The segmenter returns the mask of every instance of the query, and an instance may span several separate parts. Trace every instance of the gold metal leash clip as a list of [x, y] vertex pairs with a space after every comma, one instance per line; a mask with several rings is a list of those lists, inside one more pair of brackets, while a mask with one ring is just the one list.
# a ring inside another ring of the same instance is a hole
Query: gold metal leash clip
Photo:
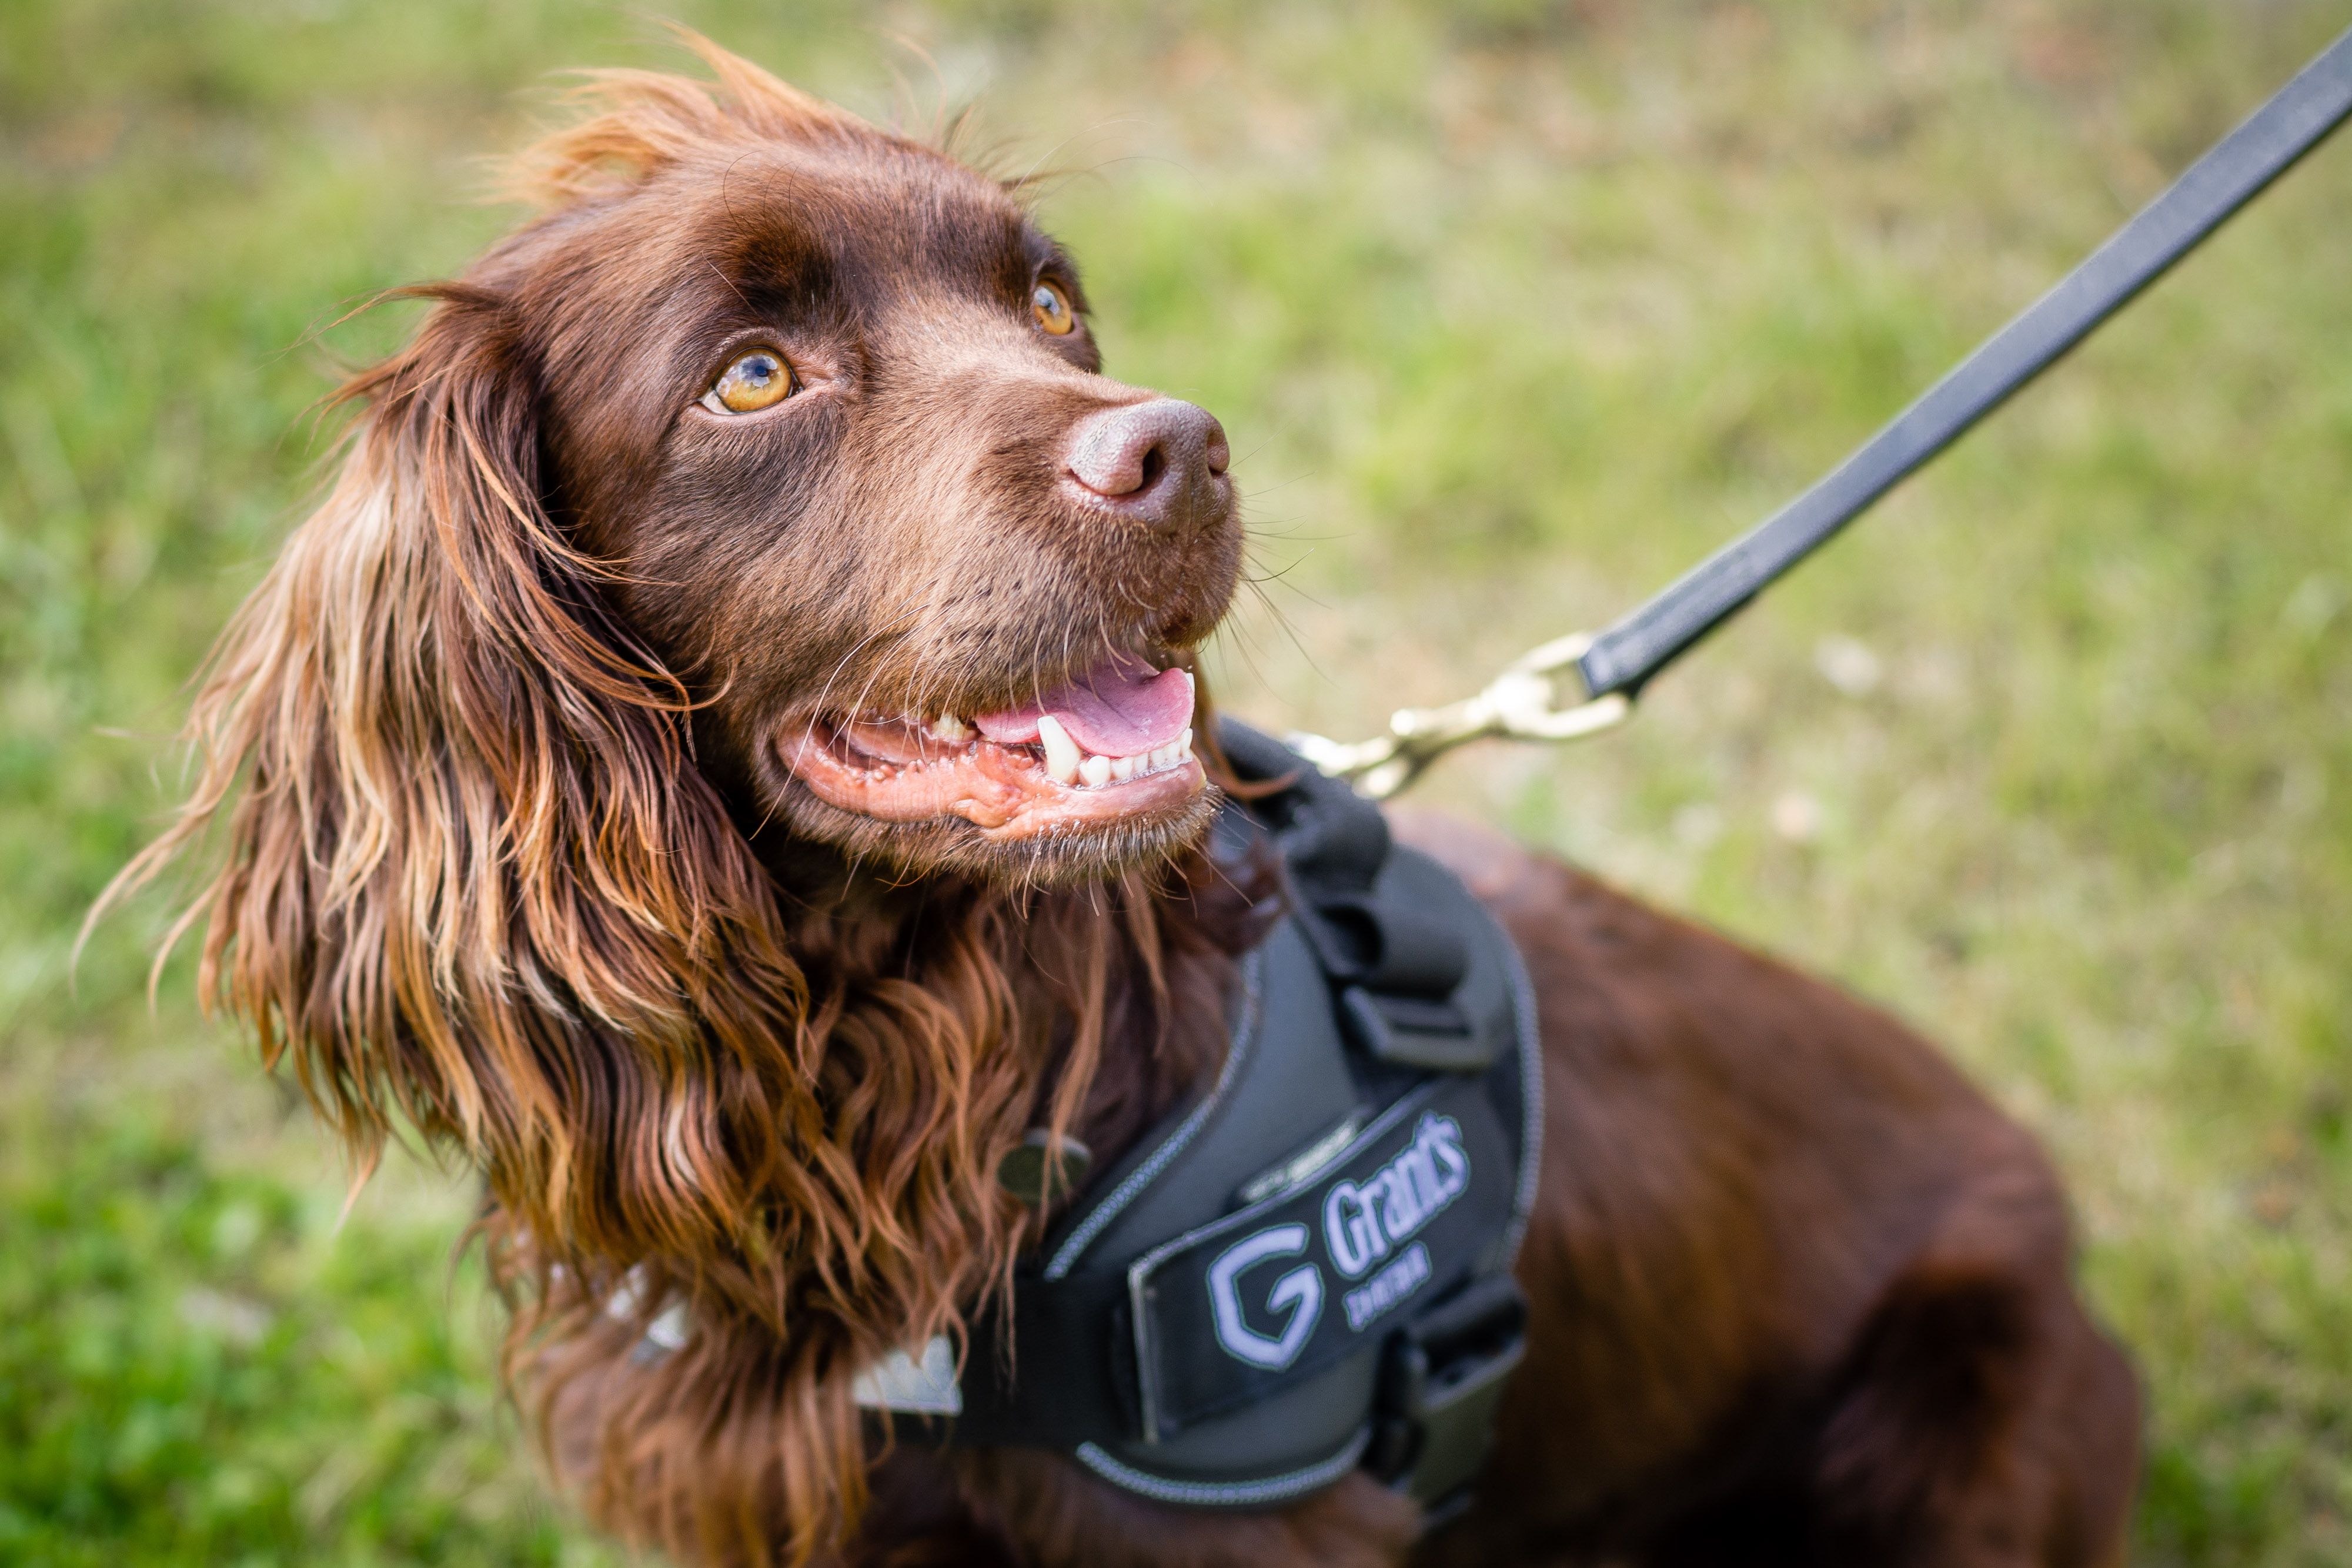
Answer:
[[1389, 734], [1352, 745], [1302, 732], [1288, 737], [1292, 748], [1327, 772], [1349, 779], [1360, 792], [1374, 800], [1389, 800], [1412, 783], [1435, 758], [1469, 741], [1493, 737], [1560, 742], [1598, 733], [1620, 724], [1632, 711], [1631, 700], [1620, 692], [1595, 698], [1584, 695], [1566, 706], [1558, 706], [1561, 683], [1581, 693], [1581, 682], [1572, 670], [1592, 642], [1591, 633], [1579, 632], [1550, 641], [1520, 656], [1473, 697], [1438, 707], [1400, 709], [1391, 717]]

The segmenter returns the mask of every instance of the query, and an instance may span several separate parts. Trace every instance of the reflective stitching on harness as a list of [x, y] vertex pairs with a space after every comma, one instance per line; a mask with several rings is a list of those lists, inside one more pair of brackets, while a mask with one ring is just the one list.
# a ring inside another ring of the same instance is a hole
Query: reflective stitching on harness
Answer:
[[1236, 1022], [1226, 1061], [1209, 1094], [1160, 1147], [1079, 1224], [1045, 1268], [1043, 1277], [1049, 1281], [1064, 1278], [1087, 1249], [1124, 1208], [1153, 1183], [1169, 1164], [1190, 1144], [1227, 1095], [1248, 1052], [1255, 1047], [1264, 966], [1262, 949], [1253, 949], [1244, 958], [1242, 968], [1244, 994], [1241, 1018]]
[[1090, 1441], [1079, 1444], [1075, 1456], [1097, 1474], [1117, 1485], [1156, 1500], [1180, 1504], [1239, 1506], [1284, 1500], [1330, 1485], [1356, 1467], [1371, 1437], [1370, 1424], [1360, 1427], [1337, 1455], [1314, 1466], [1257, 1481], [1232, 1483], [1182, 1481], [1151, 1475], [1129, 1467]]
[[1508, 972], [1517, 1027], [1523, 1094], [1522, 1135], [1518, 1184], [1512, 1218], [1504, 1240], [1505, 1272], [1514, 1261], [1530, 1219], [1540, 1176], [1544, 1119], [1542, 1049], [1532, 986], [1516, 944], [1496, 920], [1502, 939], [1498, 950]]

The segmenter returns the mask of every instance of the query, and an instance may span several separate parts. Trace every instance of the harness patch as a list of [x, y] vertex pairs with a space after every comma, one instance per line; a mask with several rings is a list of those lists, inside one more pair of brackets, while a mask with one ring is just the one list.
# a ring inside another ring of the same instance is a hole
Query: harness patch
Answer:
[[1480, 1080], [1447, 1074], [1424, 1080], [1387, 1108], [1318, 1176], [1165, 1242], [1129, 1265], [1127, 1292], [1135, 1341], [1141, 1434], [1154, 1442], [1217, 1413], [1242, 1407], [1376, 1343], [1392, 1315], [1459, 1285], [1492, 1234], [1495, 1215], [1508, 1213], [1515, 1179], [1507, 1131], [1489, 1109]]

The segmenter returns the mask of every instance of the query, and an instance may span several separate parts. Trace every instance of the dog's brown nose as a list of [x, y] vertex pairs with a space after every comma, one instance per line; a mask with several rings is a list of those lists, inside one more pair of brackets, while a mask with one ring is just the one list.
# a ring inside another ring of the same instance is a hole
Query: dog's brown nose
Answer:
[[1079, 486], [1126, 516], [1158, 531], [1190, 534], [1226, 519], [1232, 508], [1228, 443], [1221, 423], [1202, 408], [1176, 399], [1160, 399], [1103, 411], [1080, 423], [1073, 435], [1066, 472]]

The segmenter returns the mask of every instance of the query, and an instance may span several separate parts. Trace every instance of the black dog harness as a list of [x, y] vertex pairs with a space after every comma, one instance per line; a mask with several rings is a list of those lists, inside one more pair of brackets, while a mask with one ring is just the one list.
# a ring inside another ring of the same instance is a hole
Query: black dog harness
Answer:
[[1517, 953], [1497, 924], [1457, 880], [1427, 857], [1392, 844], [1379, 810], [1265, 737], [1228, 722], [1223, 747], [1245, 779], [1297, 780], [1276, 794], [1226, 810], [1211, 848], [1228, 863], [1269, 834], [1289, 871], [1293, 908], [1243, 963], [1228, 1058], [1214, 1084], [1173, 1113], [1061, 1218], [1012, 1291], [1010, 1363], [1000, 1321], [976, 1323], [961, 1383], [945, 1341], [870, 1369], [857, 1383], [860, 1403], [891, 1412], [910, 1441], [1057, 1448], [1114, 1485], [1165, 1502], [1213, 1508], [1263, 1506], [1316, 1491], [1360, 1466], [1433, 1507], [1462, 1494], [1484, 1459], [1505, 1377], [1522, 1354], [1526, 1304], [1509, 1273], [1538, 1175], [1541, 1095], [1532, 1001]]

